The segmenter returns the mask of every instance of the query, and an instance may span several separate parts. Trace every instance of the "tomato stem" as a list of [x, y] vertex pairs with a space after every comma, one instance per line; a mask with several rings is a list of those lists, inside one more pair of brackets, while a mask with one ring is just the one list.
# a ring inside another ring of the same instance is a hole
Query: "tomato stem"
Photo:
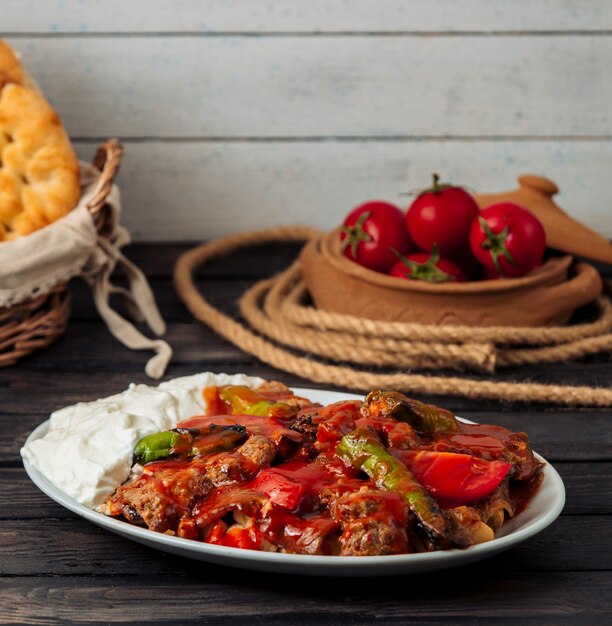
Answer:
[[455, 277], [437, 267], [437, 264], [440, 259], [440, 253], [438, 245], [434, 244], [430, 257], [423, 264], [409, 259], [400, 254], [397, 250], [391, 248], [398, 258], [411, 272], [406, 277], [412, 280], [423, 280], [429, 282], [437, 283], [455, 281]]
[[433, 172], [432, 177], [432, 185], [428, 188], [424, 188], [411, 190], [407, 192], [400, 194], [402, 196], [412, 196], [414, 195], [419, 196], [423, 195], [427, 193], [431, 193], [438, 194], [447, 189], [456, 188], [462, 188], [450, 183], [441, 183], [439, 174]]
[[346, 235], [345, 239], [341, 242], [341, 252], [344, 252], [348, 246], [350, 246], [352, 259], [358, 262], [358, 248], [361, 242], [372, 242], [372, 237], [365, 230], [365, 223], [371, 215], [371, 211], [366, 211], [360, 215], [353, 226], [343, 226], [342, 230]]
[[515, 260], [505, 244], [506, 239], [511, 232], [507, 224], [499, 233], [494, 233], [484, 218], [479, 215], [478, 219], [481, 227], [486, 237], [484, 241], [480, 244], [484, 250], [488, 250], [496, 270], [500, 276], [506, 276], [500, 262], [500, 256], [503, 256], [511, 265], [515, 265]]

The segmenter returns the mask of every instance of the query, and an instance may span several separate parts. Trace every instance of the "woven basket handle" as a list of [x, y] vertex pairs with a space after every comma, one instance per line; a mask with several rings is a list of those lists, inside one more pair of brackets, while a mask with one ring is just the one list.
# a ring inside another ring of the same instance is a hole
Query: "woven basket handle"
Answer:
[[114, 179], [119, 169], [121, 160], [123, 153], [123, 149], [118, 140], [113, 138], [108, 140], [101, 145], [94, 158], [93, 163], [101, 172], [95, 191], [87, 206], [88, 209], [97, 222], [113, 184]]

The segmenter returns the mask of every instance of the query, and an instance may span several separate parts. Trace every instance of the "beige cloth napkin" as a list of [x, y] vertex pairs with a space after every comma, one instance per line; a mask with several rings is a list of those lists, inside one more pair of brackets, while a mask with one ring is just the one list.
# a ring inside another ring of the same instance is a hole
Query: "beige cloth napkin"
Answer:
[[[145, 321], [157, 338], [165, 333], [166, 328], [145, 275], [121, 253], [121, 248], [130, 242], [129, 232], [119, 223], [121, 208], [120, 191], [114, 184], [106, 201], [111, 210], [101, 234], [97, 230], [87, 205], [93, 195], [100, 172], [90, 165], [81, 162], [81, 199], [77, 207], [63, 218], [44, 228], [14, 241], [0, 243], [0, 307], [9, 307], [48, 291], [57, 284], [79, 275], [91, 286], [95, 304], [111, 333], [126, 346], [134, 350], [151, 349], [157, 354], [146, 363], [145, 371], [152, 378], [162, 378], [173, 352], [166, 341], [148, 338], [109, 305], [110, 295], [118, 296], [130, 316], [137, 322]], [[116, 267], [122, 267], [130, 287], [124, 288], [113, 285], [109, 279]]]

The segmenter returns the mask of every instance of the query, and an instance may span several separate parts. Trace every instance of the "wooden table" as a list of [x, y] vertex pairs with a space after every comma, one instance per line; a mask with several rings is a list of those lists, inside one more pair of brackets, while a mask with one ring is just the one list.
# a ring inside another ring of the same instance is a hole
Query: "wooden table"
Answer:
[[[612, 411], [599, 409], [566, 409], [535, 405], [511, 406], [449, 398], [428, 398], [478, 422], [492, 422], [529, 433], [535, 448], [555, 465], [565, 481], [568, 501], [561, 517], [541, 534], [503, 554], [470, 566], [431, 574], [372, 579], [332, 579], [260, 574], [174, 557], [117, 537], [68, 512], [45, 496], [30, 482], [21, 465], [19, 450], [29, 432], [57, 408], [82, 400], [92, 400], [124, 389], [129, 382], [149, 382], [143, 372], [146, 355], [128, 351], [115, 341], [98, 319], [86, 288], [74, 284], [74, 312], [67, 335], [49, 349], [23, 360], [17, 367], [0, 370], [0, 623], [114, 622], [179, 624], [188, 622], [273, 624], [474, 623], [497, 617], [502, 623], [591, 624], [612, 623]], [[206, 370], [251, 373], [306, 387], [315, 385], [263, 365], [192, 320], [174, 293], [169, 274], [176, 258], [185, 246], [133, 246], [128, 253], [148, 274], [169, 327], [168, 339], [175, 348], [175, 359], [166, 376], [170, 378]], [[213, 302], [227, 311], [235, 311], [235, 299], [250, 282], [287, 266], [297, 251], [293, 245], [249, 250], [210, 266], [203, 274], [202, 287]], [[544, 382], [611, 385], [612, 358], [608, 355], [572, 363], [551, 365], [505, 374]]]

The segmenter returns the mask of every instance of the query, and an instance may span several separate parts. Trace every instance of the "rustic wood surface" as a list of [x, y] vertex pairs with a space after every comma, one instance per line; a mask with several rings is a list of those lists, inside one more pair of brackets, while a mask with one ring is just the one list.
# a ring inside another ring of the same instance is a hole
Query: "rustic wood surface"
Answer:
[[[178, 34], [270, 33], [314, 33], [319, 34], [352, 32], [374, 34], [405, 32], [426, 34], [447, 32], [458, 33], [483, 31], [489, 34], [513, 32], [599, 32], [612, 29], [612, 19], [607, 0], [581, 0], [577, 11], [578, 0], [515, 0], [511, 3], [492, 3], [488, 0], [437, 0], [434, 9], [430, 0], [387, 0], [380, 2], [364, 0], [268, 0], [264, 2], [233, 0], [181, 0], [180, 8], [166, 0], [146, 0], [146, 11], [137, 10], [143, 6], [141, 2], [127, 3], [123, 0], [107, 0], [102, 4], [88, 0], [47, 0], [43, 3], [33, 0], [3, 0], [5, 28], [12, 33], [27, 34], [98, 34], [105, 33], [124, 34], [141, 33]], [[139, 4], [136, 9], [129, 4]]]
[[[489, 402], [430, 397], [464, 416], [529, 431], [534, 447], [554, 464], [566, 482], [567, 506], [557, 522], [537, 536], [499, 556], [463, 568], [424, 575], [363, 579], [332, 579], [256, 574], [172, 556], [115, 536], [79, 518], [46, 497], [26, 478], [18, 451], [30, 431], [61, 406], [118, 392], [130, 382], [149, 382], [143, 373], [145, 355], [127, 351], [110, 336], [96, 315], [85, 287], [77, 281], [72, 286], [74, 311], [67, 335], [49, 349], [24, 359], [18, 366], [0, 371], [0, 623], [54, 624], [61, 623], [241, 623], [266, 624], [477, 623], [494, 619], [501, 623], [542, 624], [607, 624], [612, 620], [612, 411], [531, 405], [504, 406]], [[147, 272], [169, 325], [168, 337], [177, 352], [166, 378], [208, 370], [247, 373], [273, 377], [294, 385], [315, 386], [263, 365], [192, 321], [173, 290], [169, 272], [183, 245], [137, 245], [127, 253]], [[245, 251], [211, 265], [201, 276], [202, 289], [218, 306], [235, 313], [235, 300], [247, 285], [286, 266], [298, 251], [294, 245], [282, 245]], [[611, 385], [612, 357], [606, 355], [577, 362], [503, 372], [500, 378], [526, 378], [546, 382]]]
[[[382, 199], [407, 207], [410, 199], [400, 195], [408, 190], [428, 186], [433, 171], [439, 171], [445, 179], [466, 184], [480, 193], [499, 192], [517, 188], [517, 175], [529, 172], [549, 176], [561, 186], [561, 193], [555, 199], [563, 209], [600, 233], [612, 238], [612, 221], [606, 180], [612, 166], [611, 143], [587, 138], [529, 140], [506, 137], [491, 140], [483, 137], [449, 141], [423, 137], [419, 140], [402, 137], [388, 139], [372, 137], [366, 140], [328, 140], [321, 137], [291, 140], [280, 137], [264, 140], [170, 140], [121, 137], [126, 152], [118, 179], [124, 202], [124, 221], [135, 241], [191, 241], [210, 238], [250, 229], [302, 223], [330, 230], [355, 206], [368, 199]], [[77, 153], [89, 162], [100, 141], [101, 134], [94, 139], [76, 140]]]
[[[611, 71], [612, 38], [594, 32], [585, 37], [564, 34], [536, 37], [508, 33], [502, 39], [470, 34], [454, 38], [451, 46], [447, 37], [393, 36], [374, 37], [357, 33], [353, 36], [333, 34], [323, 36], [239, 36], [210, 37], [187, 34], [170, 39], [138, 35], [119, 37], [106, 35], [45, 38], [26, 36], [8, 40], [17, 50], [23, 50], [27, 67], [60, 112], [66, 112], [68, 129], [73, 138], [118, 135], [124, 137], [249, 139], [335, 137], [430, 137], [461, 136], [468, 127], [478, 136], [568, 136], [576, 138], [610, 136], [609, 80]], [[558, 63], [566, 55], [572, 63]], [[475, 122], [475, 104], [481, 113]], [[517, 96], [525, 99], [517, 109]], [[526, 85], [539, 86], [530, 91]]]
[[562, 188], [560, 202], [573, 216], [612, 238], [607, 179], [612, 161], [612, 4], [607, 0], [435, 0], [182, 0], [178, 3], [163, 0], [3, 0], [0, 35], [21, 52], [25, 65], [57, 109], [82, 158], [88, 160], [101, 139], [118, 135], [127, 149], [119, 182], [125, 197], [124, 221], [137, 241], [191, 241], [221, 236], [239, 230], [301, 221], [330, 229], [355, 205], [372, 197], [406, 204], [400, 193], [427, 185], [432, 172], [481, 192], [510, 189], [519, 174], [530, 171], [555, 179]]

